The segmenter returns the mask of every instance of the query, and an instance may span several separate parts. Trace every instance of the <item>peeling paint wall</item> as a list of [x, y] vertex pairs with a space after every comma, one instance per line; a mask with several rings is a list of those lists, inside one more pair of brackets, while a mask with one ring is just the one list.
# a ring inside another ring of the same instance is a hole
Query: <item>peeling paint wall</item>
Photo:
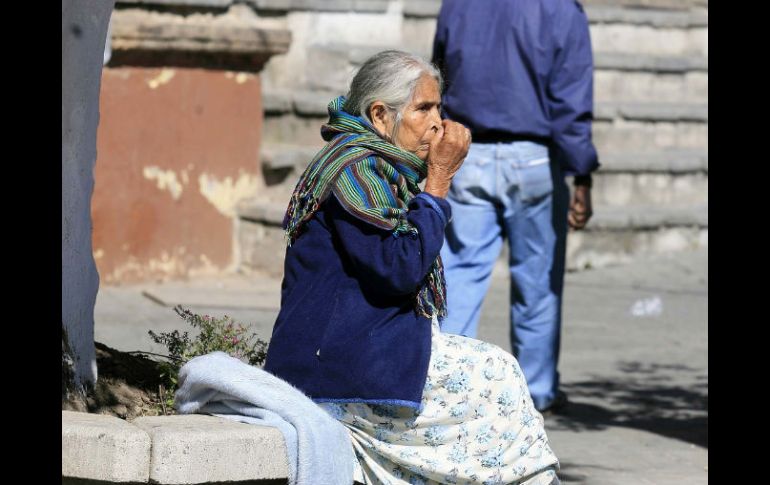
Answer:
[[222, 215], [232, 218], [236, 216], [236, 206], [239, 201], [245, 198], [252, 197], [259, 190], [259, 179], [251, 174], [241, 172], [236, 179], [229, 177], [219, 180], [217, 178], [206, 173], [201, 174], [198, 179], [200, 192]]
[[261, 185], [258, 160], [262, 119], [260, 78], [254, 74], [179, 68], [170, 69], [122, 67], [104, 69], [101, 100], [102, 119], [98, 139], [99, 155], [96, 166], [96, 183], [92, 208], [94, 224], [94, 256], [103, 281], [109, 284], [180, 278], [225, 270], [232, 263], [233, 231], [236, 204], [243, 198], [255, 196]]
[[146, 179], [155, 180], [158, 189], [163, 190], [168, 190], [174, 200], [178, 200], [181, 196], [183, 188], [177, 179], [176, 174], [173, 170], [169, 170], [165, 171], [156, 166], [149, 166], [143, 168], [143, 174]]

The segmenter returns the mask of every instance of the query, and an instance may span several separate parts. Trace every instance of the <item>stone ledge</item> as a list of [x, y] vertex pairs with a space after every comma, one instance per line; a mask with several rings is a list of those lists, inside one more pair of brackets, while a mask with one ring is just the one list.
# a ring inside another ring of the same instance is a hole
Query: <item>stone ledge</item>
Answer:
[[681, 207], [594, 207], [594, 214], [585, 229], [586, 232], [608, 230], [657, 230], [664, 227], [691, 227], [708, 228], [708, 205], [705, 206]]
[[62, 411], [62, 478], [92, 480], [109, 483], [122, 483], [193, 484], [284, 479], [288, 476], [287, 456], [282, 434], [276, 428], [240, 423], [218, 417], [199, 415], [182, 415], [138, 418], [130, 423], [111, 416]]
[[594, 113], [595, 120], [612, 120], [618, 118], [641, 121], [656, 122], [708, 122], [708, 105], [703, 103], [626, 103], [596, 103]]
[[650, 153], [616, 153], [600, 154], [600, 161], [602, 165], [597, 175], [604, 173], [664, 173], [681, 174], [697, 172], [703, 172], [708, 173], [708, 153], [692, 150], [669, 150]]
[[352, 11], [366, 13], [381, 13], [387, 11], [389, 0], [249, 0], [249, 3], [259, 10], [284, 11], [309, 11], [332, 12], [341, 12]]
[[114, 482], [147, 482], [149, 477], [151, 441], [147, 433], [121, 419], [111, 416], [66, 411], [62, 411], [62, 476]]
[[113, 14], [113, 21], [111, 42], [112, 54], [110, 66], [123, 65], [201, 67], [248, 71], [259, 71], [271, 56], [288, 52], [292, 37], [289, 30], [266, 26], [258, 18], [245, 18], [232, 15], [211, 16], [201, 15], [185, 17], [179, 15], [130, 9], [126, 10], [116, 10]]
[[591, 5], [584, 8], [590, 23], [620, 23], [634, 25], [646, 25], [658, 28], [681, 28], [708, 27], [708, 13], [701, 11], [673, 11], [661, 9], [646, 9], [626, 8], [618, 6]]
[[605, 52], [598, 51], [594, 53], [594, 70], [640, 71], [647, 72], [677, 74], [682, 74], [693, 71], [708, 72], [708, 58], [700, 56], [655, 56], [651, 55]]
[[261, 160], [263, 167], [271, 170], [294, 169], [304, 169], [313, 158], [317, 154], [321, 147], [286, 145], [264, 145], [261, 151]]
[[275, 226], [282, 227], [284, 217], [286, 210], [286, 203], [270, 202], [265, 202], [257, 200], [244, 200], [238, 204], [237, 211], [239, 218], [255, 222], [260, 222], [270, 226]]

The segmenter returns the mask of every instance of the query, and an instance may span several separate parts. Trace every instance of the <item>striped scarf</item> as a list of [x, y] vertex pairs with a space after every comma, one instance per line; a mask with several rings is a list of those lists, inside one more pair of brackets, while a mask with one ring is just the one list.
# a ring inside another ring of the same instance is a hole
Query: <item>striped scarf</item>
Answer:
[[[298, 181], [290, 200], [283, 223], [289, 246], [299, 237], [304, 226], [330, 194], [334, 194], [347, 211], [361, 220], [384, 230], [391, 231], [395, 238], [405, 234], [416, 236], [419, 230], [406, 219], [408, 202], [421, 191], [417, 184], [427, 175], [427, 164], [415, 155], [399, 148], [381, 138], [369, 123], [344, 111], [345, 98], [341, 96], [331, 101], [328, 107], [330, 118], [328, 123], [321, 128], [321, 135], [328, 143], [314, 158]], [[428, 318], [446, 316], [446, 298], [443, 268], [439, 255], [419, 289], [415, 289], [415, 312]]]

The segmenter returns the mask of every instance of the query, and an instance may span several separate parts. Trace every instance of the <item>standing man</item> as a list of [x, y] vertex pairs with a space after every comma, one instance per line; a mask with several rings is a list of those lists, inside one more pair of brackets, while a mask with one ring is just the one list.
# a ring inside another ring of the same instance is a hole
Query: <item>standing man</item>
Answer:
[[[511, 282], [510, 309], [512, 350], [524, 373], [536, 408], [542, 412], [558, 411], [568, 400], [559, 387], [558, 363], [561, 325], [561, 306], [565, 264], [567, 225], [576, 230], [584, 228], [592, 214], [590, 173], [600, 167], [591, 134], [593, 99], [593, 63], [588, 21], [581, 5], [575, 0], [444, 0], [438, 20], [432, 59], [445, 74], [446, 88], [442, 101], [446, 116], [470, 128], [473, 142], [465, 162], [454, 178], [448, 197], [453, 214], [441, 252], [447, 281], [448, 316], [442, 323], [442, 331], [476, 337], [481, 305], [504, 238], [508, 238]], [[564, 176], [575, 176], [572, 201]]]

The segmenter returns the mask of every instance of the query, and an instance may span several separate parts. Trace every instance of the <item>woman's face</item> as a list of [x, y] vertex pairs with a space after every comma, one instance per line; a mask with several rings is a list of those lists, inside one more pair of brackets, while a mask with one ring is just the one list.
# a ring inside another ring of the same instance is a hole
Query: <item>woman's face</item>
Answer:
[[[403, 109], [401, 121], [396, 133], [396, 139], [392, 142], [403, 149], [413, 153], [423, 160], [427, 160], [431, 140], [438, 134], [442, 127], [440, 114], [441, 100], [438, 83], [433, 77], [423, 74], [418, 81], [411, 102]], [[374, 102], [371, 108], [371, 117], [374, 127], [389, 137], [392, 133], [395, 122], [395, 113], [387, 111], [382, 103]]]

